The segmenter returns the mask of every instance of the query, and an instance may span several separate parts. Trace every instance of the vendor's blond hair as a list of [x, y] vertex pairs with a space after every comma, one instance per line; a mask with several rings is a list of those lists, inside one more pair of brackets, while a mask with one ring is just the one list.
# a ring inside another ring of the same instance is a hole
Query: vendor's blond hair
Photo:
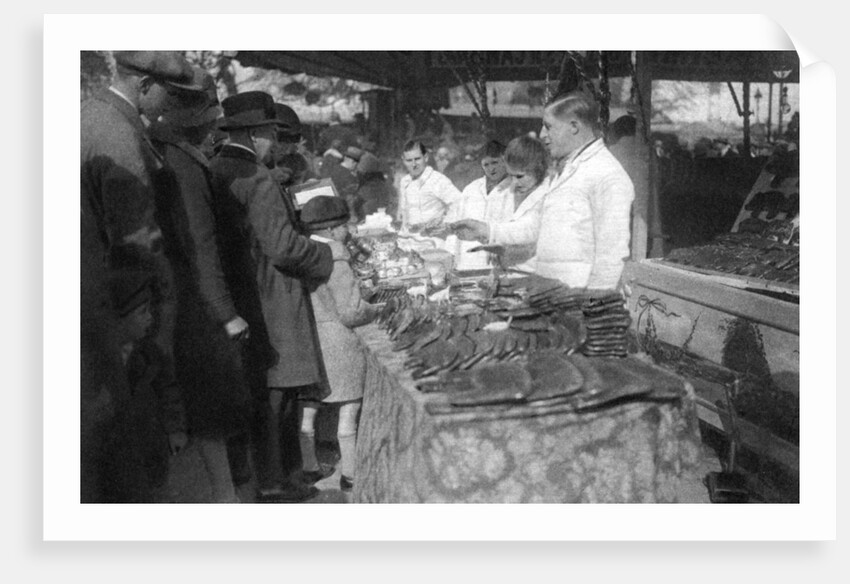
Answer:
[[583, 91], [573, 91], [555, 98], [546, 105], [545, 109], [550, 110], [552, 114], [558, 119], [563, 120], [570, 116], [574, 117], [593, 130], [597, 132], [599, 125], [599, 109], [598, 105], [594, 99]]

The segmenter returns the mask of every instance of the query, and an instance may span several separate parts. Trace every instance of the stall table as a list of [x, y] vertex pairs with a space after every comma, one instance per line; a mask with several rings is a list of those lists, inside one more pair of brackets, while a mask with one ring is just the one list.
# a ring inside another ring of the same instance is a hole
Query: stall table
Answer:
[[693, 388], [678, 376], [668, 376], [670, 382], [684, 385], [684, 398], [664, 401], [627, 401], [599, 411], [576, 413], [568, 404], [541, 406], [526, 404], [486, 410], [462, 409], [458, 413], [430, 414], [426, 406], [436, 395], [420, 392], [403, 366], [404, 352], [393, 352], [386, 332], [373, 323], [357, 330], [367, 349], [368, 373], [359, 429], [353, 501], [363, 503], [675, 503], [681, 479], [699, 463], [700, 443]]

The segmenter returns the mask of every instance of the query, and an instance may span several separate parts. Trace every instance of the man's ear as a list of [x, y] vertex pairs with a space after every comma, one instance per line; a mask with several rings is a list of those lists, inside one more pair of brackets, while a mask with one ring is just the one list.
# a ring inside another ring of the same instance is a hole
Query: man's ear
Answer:
[[572, 134], [576, 134], [579, 133], [580, 129], [580, 125], [578, 121], [574, 118], [569, 121], [570, 130]]
[[150, 76], [143, 76], [139, 83], [140, 93], [145, 94], [148, 92], [155, 83], [155, 80]]

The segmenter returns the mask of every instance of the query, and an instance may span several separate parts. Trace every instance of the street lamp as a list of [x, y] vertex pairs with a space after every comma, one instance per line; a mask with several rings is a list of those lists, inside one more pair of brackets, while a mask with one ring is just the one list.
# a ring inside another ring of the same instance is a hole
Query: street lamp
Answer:
[[758, 87], [757, 87], [756, 91], [754, 95], [754, 98], [756, 102], [756, 111], [755, 113], [756, 123], [760, 123], [760, 101], [763, 96]]

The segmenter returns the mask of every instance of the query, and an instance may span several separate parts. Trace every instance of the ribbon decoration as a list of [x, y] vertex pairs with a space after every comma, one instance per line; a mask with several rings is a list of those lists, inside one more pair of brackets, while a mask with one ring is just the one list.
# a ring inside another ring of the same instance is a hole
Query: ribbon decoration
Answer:
[[[640, 336], [640, 322], [646, 312], [650, 310], [650, 308], [654, 309], [666, 316], [680, 317], [680, 315], [667, 309], [665, 304], [658, 298], [652, 300], [645, 295], [642, 294], [638, 299], [637, 306], [640, 310], [636, 324], [636, 332], [639, 340]], [[648, 319], [651, 322], [652, 313], [650, 312]], [[641, 347], [645, 350], [647, 348]]]

